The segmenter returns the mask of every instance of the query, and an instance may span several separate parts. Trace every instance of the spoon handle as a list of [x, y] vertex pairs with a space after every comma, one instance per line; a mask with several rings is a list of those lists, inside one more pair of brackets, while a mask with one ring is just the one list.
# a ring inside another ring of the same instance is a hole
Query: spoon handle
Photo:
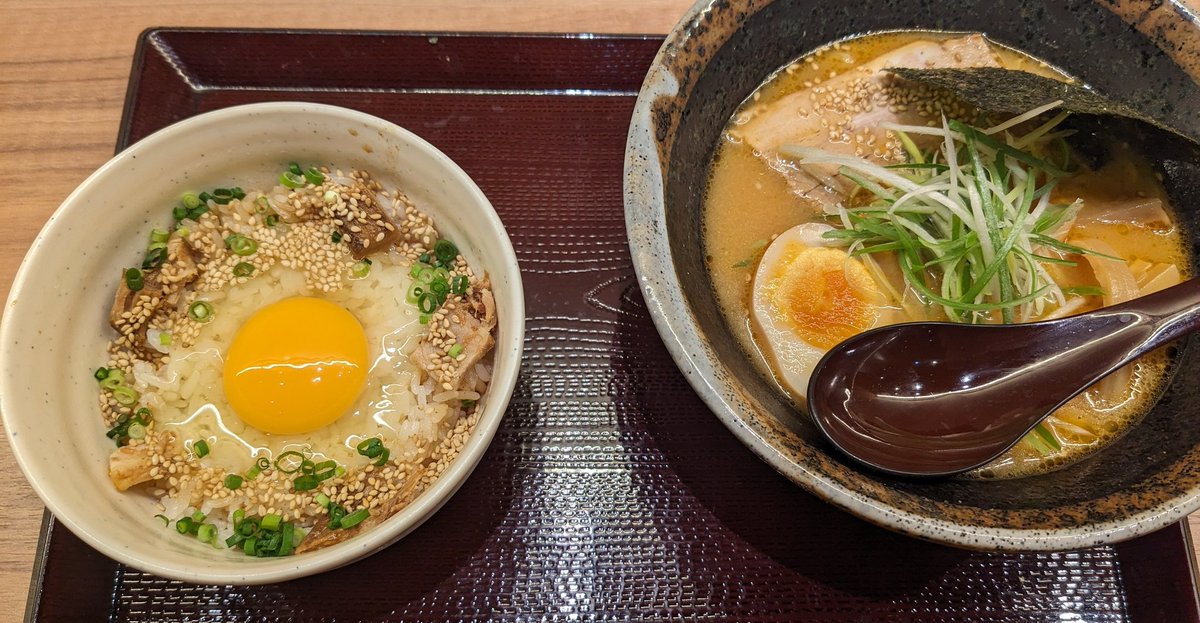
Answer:
[[1200, 328], [1200, 278], [1194, 278], [1141, 298], [1108, 308], [1108, 311], [1119, 314], [1133, 314], [1136, 321], [1147, 324], [1154, 330], [1130, 355], [1131, 359], [1150, 351], [1163, 344]]

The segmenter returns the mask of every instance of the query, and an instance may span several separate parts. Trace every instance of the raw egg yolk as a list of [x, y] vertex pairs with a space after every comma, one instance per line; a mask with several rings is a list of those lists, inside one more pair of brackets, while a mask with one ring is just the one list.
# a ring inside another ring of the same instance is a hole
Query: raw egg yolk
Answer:
[[368, 371], [367, 339], [360, 323], [350, 312], [332, 302], [310, 297], [293, 297], [262, 307], [244, 323], [232, 341], [225, 360], [223, 377], [226, 396], [237, 415], [248, 424], [266, 433], [295, 434], [317, 430], [336, 420], [352, 406], [363, 389]]

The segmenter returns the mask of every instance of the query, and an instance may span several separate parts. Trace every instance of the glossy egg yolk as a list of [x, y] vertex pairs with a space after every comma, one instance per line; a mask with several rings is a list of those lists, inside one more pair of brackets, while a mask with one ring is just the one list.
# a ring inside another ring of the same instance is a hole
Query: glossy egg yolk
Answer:
[[793, 333], [808, 343], [822, 349], [828, 349], [840, 342], [871, 327], [878, 313], [876, 306], [864, 298], [864, 293], [875, 291], [876, 286], [866, 269], [839, 248], [797, 248], [793, 250], [777, 270], [777, 280], [772, 301], [778, 319], [790, 327]]
[[350, 312], [332, 302], [310, 297], [293, 297], [263, 307], [244, 323], [232, 341], [225, 360], [223, 379], [226, 396], [237, 415], [248, 424], [264, 432], [275, 434], [297, 434], [317, 430], [336, 420], [352, 406], [363, 389], [368, 371], [368, 345], [362, 325]]

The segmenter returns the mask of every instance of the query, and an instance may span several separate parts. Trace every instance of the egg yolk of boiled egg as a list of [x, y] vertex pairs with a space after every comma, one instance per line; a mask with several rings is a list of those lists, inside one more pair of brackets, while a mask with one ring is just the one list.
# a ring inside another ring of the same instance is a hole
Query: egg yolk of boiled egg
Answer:
[[355, 403], [364, 386], [368, 371], [368, 346], [363, 327], [351, 313], [338, 305], [321, 299], [301, 296], [285, 299], [266, 306], [254, 313], [241, 327], [232, 341], [224, 364], [223, 383], [228, 402], [244, 422], [266, 433], [295, 434], [315, 431], [335, 421]]
[[794, 394], [804, 398], [812, 369], [826, 351], [841, 341], [879, 324], [886, 299], [865, 266], [842, 249], [829, 247], [820, 235], [830, 227], [818, 224], [804, 224], [789, 229], [774, 240], [765, 252], [754, 277], [751, 299], [751, 317], [765, 356], [771, 360], [779, 378]]

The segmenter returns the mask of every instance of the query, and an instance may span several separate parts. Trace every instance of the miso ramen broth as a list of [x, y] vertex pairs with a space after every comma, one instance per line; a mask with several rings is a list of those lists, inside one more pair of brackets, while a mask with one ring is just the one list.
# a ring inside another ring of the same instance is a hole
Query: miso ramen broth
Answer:
[[[1049, 105], [1019, 118], [977, 110], [948, 94], [893, 77], [885, 67], [1002, 67], [1067, 79], [1036, 59], [970, 34], [908, 32], [871, 35], [827, 46], [783, 68], [764, 83], [734, 114], [715, 150], [704, 207], [704, 242], [715, 294], [731, 328], [752, 358], [793, 401], [803, 401], [812, 367], [824, 352], [852, 334], [889, 323], [926, 320], [969, 322], [1028, 322], [1076, 314], [1142, 296], [1180, 282], [1187, 265], [1181, 234], [1153, 170], [1114, 141], [1108, 161], [1091, 171], [1068, 148], [1064, 114]], [[972, 474], [981, 477], [1016, 477], [1062, 466], [1101, 446], [1143, 415], [1167, 367], [1167, 356], [1153, 352], [1075, 398], [998, 460]]]

